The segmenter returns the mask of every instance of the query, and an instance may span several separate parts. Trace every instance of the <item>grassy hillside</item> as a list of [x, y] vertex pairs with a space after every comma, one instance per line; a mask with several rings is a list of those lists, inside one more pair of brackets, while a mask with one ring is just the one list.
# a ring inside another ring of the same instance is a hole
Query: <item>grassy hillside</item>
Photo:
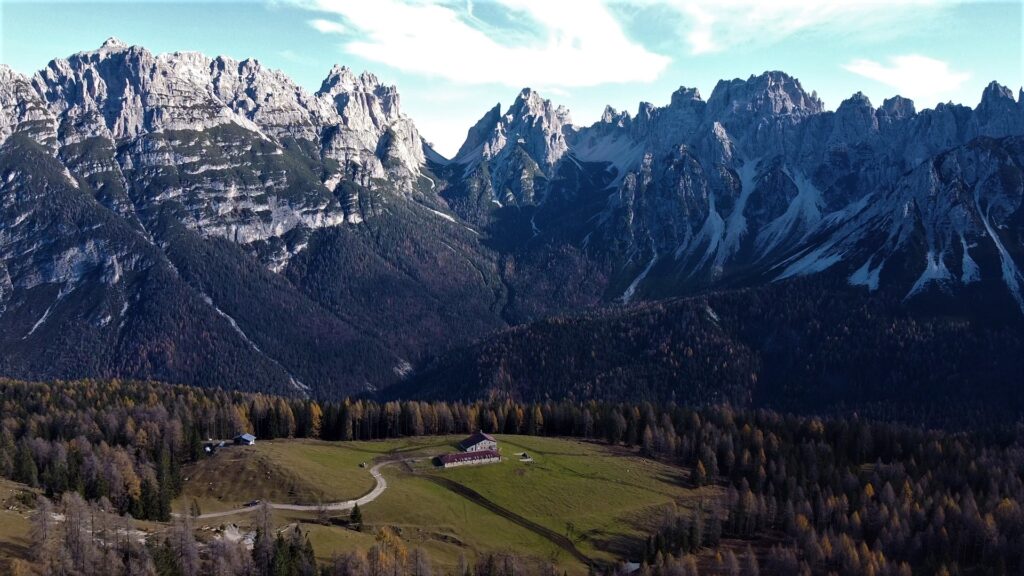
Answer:
[[199, 502], [202, 512], [214, 512], [237, 508], [252, 500], [268, 500], [276, 503], [313, 504], [354, 499], [370, 491], [375, 484], [367, 468], [359, 466], [410, 449], [448, 449], [453, 440], [419, 438], [414, 441], [398, 440], [338, 443], [313, 440], [290, 440], [260, 441], [249, 447], [230, 446], [188, 468], [185, 472], [187, 479], [182, 494], [174, 503], [175, 511], [187, 511], [193, 499]]
[[35, 498], [35, 492], [22, 484], [0, 478], [0, 574], [19, 574], [18, 570], [25, 569], [30, 558], [32, 544], [29, 527], [30, 507]]
[[[383, 468], [389, 487], [377, 500], [362, 507], [366, 528], [363, 532], [313, 523], [314, 513], [274, 511], [275, 523], [302, 522], [321, 560], [352, 549], [366, 549], [372, 544], [374, 528], [395, 527], [410, 547], [424, 547], [441, 568], [455, 567], [461, 554], [471, 561], [480, 553], [508, 551], [531, 555], [537, 562], [553, 562], [573, 575], [587, 572], [581, 557], [606, 562], [630, 555], [666, 507], [690, 507], [700, 498], [715, 498], [714, 488], [688, 489], [689, 471], [642, 458], [628, 450], [575, 440], [514, 436], [498, 436], [504, 460], [498, 464], [438, 471], [429, 460], [439, 453], [451, 451], [461, 437], [431, 437], [381, 441], [334, 443], [300, 440], [261, 442], [250, 448], [229, 448], [189, 469], [184, 494], [175, 504], [181, 510], [195, 497], [205, 512], [231, 509], [253, 499], [306, 504], [355, 498], [371, 490], [374, 480], [360, 464], [400, 457], [408, 461]], [[227, 520], [245, 527], [251, 518], [240, 514]], [[534, 461], [524, 463], [517, 454], [527, 452]]]

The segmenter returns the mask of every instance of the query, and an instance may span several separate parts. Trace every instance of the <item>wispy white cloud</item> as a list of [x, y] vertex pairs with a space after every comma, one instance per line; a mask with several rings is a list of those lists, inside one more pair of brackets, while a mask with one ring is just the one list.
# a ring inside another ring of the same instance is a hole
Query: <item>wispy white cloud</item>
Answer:
[[285, 49], [287, 50], [282, 50], [277, 53], [279, 57], [290, 62], [298, 63], [304, 61], [305, 59], [297, 54], [296, 52], [290, 49]]
[[843, 66], [848, 71], [873, 80], [896, 89], [899, 94], [925, 104], [941, 101], [944, 97], [954, 93], [971, 77], [971, 73], [953, 70], [947, 62], [916, 54], [890, 57], [887, 64], [867, 59], [857, 59]]
[[[351, 54], [404, 71], [442, 78], [461, 84], [498, 84], [512, 86], [580, 87], [612, 83], [647, 82], [655, 80], [671, 62], [668, 57], [654, 53], [627, 37], [621, 25], [600, 0], [581, 0], [570, 2], [547, 0], [496, 0], [495, 5], [505, 11], [509, 21], [521, 24], [520, 31], [485, 25], [473, 11], [472, 5], [406, 0], [298, 0], [299, 5], [326, 15], [331, 13], [337, 21], [323, 18], [312, 21], [313, 28], [331, 34], [344, 29], [352, 31], [343, 48]], [[529, 28], [534, 33], [524, 34], [521, 28]]]
[[852, 1], [830, 0], [634, 0], [639, 4], [666, 6], [674, 10], [679, 16], [682, 37], [691, 54], [696, 55], [725, 51], [738, 46], [757, 46], [773, 44], [803, 31], [876, 34], [893, 25], [905, 25], [907, 17], [921, 18], [925, 9], [951, 5], [956, 0], [858, 0]]
[[344, 34], [348, 31], [347, 28], [338, 22], [324, 19], [312, 19], [309, 23], [313, 28], [322, 33]]

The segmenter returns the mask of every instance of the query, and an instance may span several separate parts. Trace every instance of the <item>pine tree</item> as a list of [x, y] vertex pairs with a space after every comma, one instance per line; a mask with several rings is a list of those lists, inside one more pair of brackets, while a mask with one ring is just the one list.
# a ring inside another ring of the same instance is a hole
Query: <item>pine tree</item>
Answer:
[[351, 511], [350, 516], [350, 524], [358, 531], [362, 530], [363, 519], [361, 511], [357, 502]]
[[16, 469], [15, 480], [36, 488], [39, 485], [38, 476], [38, 468], [27, 440], [22, 440], [18, 445], [16, 460]]
[[698, 460], [696, 468], [694, 474], [694, 482], [698, 487], [706, 485], [708, 482], [708, 478], [706, 469], [702, 461]]

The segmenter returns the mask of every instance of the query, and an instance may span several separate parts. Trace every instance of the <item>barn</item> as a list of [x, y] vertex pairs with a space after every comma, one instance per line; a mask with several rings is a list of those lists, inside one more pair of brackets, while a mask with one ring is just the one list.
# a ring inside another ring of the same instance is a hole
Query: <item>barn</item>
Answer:
[[500, 454], [495, 450], [476, 450], [459, 453], [447, 454], [438, 457], [440, 464], [443, 468], [450, 468], [460, 466], [482, 464], [495, 463], [500, 461]]
[[459, 448], [465, 452], [490, 451], [497, 451], [497, 442], [495, 438], [489, 434], [479, 431], [477, 431], [469, 437], [464, 440], [459, 444]]

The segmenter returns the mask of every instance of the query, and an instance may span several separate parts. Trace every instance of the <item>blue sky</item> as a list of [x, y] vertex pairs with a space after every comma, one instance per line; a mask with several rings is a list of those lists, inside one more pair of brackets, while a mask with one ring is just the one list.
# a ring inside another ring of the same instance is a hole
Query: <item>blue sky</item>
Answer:
[[634, 112], [641, 100], [663, 105], [678, 86], [697, 86], [706, 99], [718, 79], [750, 76], [774, 68], [797, 76], [807, 90], [816, 90], [830, 109], [860, 89], [876, 104], [897, 93], [913, 98], [919, 109], [949, 100], [975, 106], [985, 85], [994, 79], [1016, 90], [1024, 83], [1024, 12], [1020, 1], [892, 0], [833, 1], [821, 0], [475, 0], [285, 0], [234, 2], [16, 2], [0, 0], [0, 61], [26, 74], [36, 71], [53, 58], [96, 48], [110, 35], [157, 52], [192, 50], [238, 58], [255, 57], [268, 66], [283, 70], [308, 89], [315, 90], [335, 62], [371, 72], [399, 87], [404, 112], [413, 117], [424, 136], [448, 156], [456, 152], [469, 126], [498, 101], [507, 106], [522, 87], [529, 86], [570, 109], [576, 124], [592, 124], [607, 104]]

